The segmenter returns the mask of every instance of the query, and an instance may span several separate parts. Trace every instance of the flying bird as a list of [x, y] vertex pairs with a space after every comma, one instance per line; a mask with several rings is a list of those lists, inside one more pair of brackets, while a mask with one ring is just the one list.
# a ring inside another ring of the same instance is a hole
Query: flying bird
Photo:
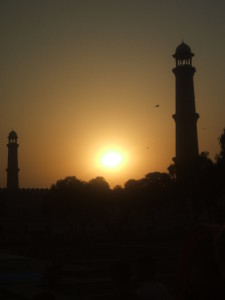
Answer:
[[155, 106], [155, 107], [159, 107], [159, 104], [158, 104], [156, 105]]

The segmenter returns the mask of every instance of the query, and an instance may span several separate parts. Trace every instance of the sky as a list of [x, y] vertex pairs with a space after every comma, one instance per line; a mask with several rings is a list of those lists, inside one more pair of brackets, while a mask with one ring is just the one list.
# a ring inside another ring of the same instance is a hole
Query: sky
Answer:
[[[175, 79], [172, 69], [175, 65], [172, 55], [182, 40], [190, 46], [194, 54], [193, 65], [197, 68], [194, 80], [195, 87], [196, 111], [201, 115], [198, 124], [199, 150], [209, 152], [212, 160], [219, 151], [218, 138], [225, 126], [225, 38], [225, 0], [191, 0], [187, 1], [175, 0], [38, 0], [0, 0], [0, 187], [6, 187], [7, 149], [7, 135], [13, 128], [19, 136], [19, 180], [21, 188], [44, 188], [67, 176], [75, 176], [82, 180], [88, 181], [97, 176], [103, 176], [111, 186], [122, 185], [129, 179], [143, 178], [148, 172], [166, 172], [175, 154], [175, 124], [172, 116], [175, 112]], [[124, 158], [120, 167], [113, 169], [105, 168], [100, 162], [102, 155], [110, 149], [121, 152]]]

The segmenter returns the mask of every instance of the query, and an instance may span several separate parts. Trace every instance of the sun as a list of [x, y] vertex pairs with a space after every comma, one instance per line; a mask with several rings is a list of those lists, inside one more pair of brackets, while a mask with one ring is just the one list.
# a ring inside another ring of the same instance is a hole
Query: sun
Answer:
[[119, 167], [122, 163], [123, 161], [123, 157], [122, 153], [119, 152], [114, 150], [112, 150], [103, 154], [103, 156], [101, 158], [101, 164], [105, 167], [112, 169]]

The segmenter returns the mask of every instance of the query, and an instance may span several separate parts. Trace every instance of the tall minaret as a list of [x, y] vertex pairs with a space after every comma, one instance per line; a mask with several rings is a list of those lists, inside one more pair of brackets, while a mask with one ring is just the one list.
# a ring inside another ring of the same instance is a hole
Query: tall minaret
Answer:
[[193, 77], [196, 70], [192, 65], [192, 57], [195, 55], [191, 52], [191, 48], [183, 42], [176, 48], [176, 52], [173, 56], [176, 62], [176, 67], [172, 69], [176, 79], [176, 113], [172, 116], [176, 124], [176, 156], [174, 160], [175, 161], [177, 180], [179, 181], [183, 177], [187, 177], [191, 171], [199, 155], [198, 145], [197, 128], [197, 122], [199, 115], [196, 111], [195, 105], [194, 84]]
[[7, 189], [18, 189], [19, 187], [18, 172], [19, 174], [18, 163], [18, 146], [19, 146], [17, 142], [18, 137], [15, 131], [12, 130], [9, 134], [8, 137], [8, 145], [7, 143], [8, 151], [8, 168], [6, 169], [7, 173]]

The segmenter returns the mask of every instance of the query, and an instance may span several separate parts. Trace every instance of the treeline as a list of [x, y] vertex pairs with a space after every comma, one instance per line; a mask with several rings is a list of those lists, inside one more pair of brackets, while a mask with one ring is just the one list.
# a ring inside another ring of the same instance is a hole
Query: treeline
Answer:
[[74, 176], [59, 180], [52, 186], [48, 195], [44, 202], [43, 209], [44, 213], [49, 216], [54, 214], [58, 219], [79, 218], [112, 217], [121, 217], [134, 215], [142, 217], [149, 215], [153, 209], [162, 206], [167, 206], [167, 202], [178, 206], [178, 202], [189, 201], [193, 207], [194, 214], [197, 214], [204, 209], [212, 221], [220, 222], [225, 221], [224, 209], [225, 203], [224, 195], [225, 193], [225, 129], [219, 138], [220, 152], [215, 158], [215, 163], [210, 159], [208, 152], [202, 152], [194, 165], [190, 168], [191, 172], [184, 182], [176, 183], [176, 169], [174, 163], [168, 167], [168, 173], [155, 172], [146, 174], [145, 178], [137, 179], [130, 179], [125, 183], [124, 187], [116, 186], [112, 189], [103, 177], [97, 177], [87, 182], [78, 179]]
[[144, 212], [153, 205], [155, 201], [165, 197], [168, 198], [175, 188], [175, 181], [166, 173], [153, 172], [146, 175], [145, 178], [138, 180], [131, 179], [126, 182], [124, 188], [120, 186], [116, 186], [112, 189], [110, 189], [109, 185], [103, 177], [97, 177], [87, 182], [82, 181], [75, 177], [67, 177], [64, 179], [58, 181], [52, 186], [45, 203], [45, 212], [49, 214], [53, 213], [53, 209], [61, 217], [65, 216], [69, 214], [74, 214], [78, 216], [82, 214], [97, 216], [109, 214], [117, 214], [122, 211], [126, 210], [127, 212], [133, 210], [137, 213], [142, 208], [144, 208]]
[[153, 236], [157, 237], [161, 234], [181, 236], [200, 223], [225, 223], [225, 129], [219, 138], [220, 151], [213, 162], [206, 151], [201, 153], [195, 164], [189, 168], [190, 172], [185, 180], [179, 183], [176, 179], [176, 170], [175, 165], [169, 166], [168, 173], [153, 172], [146, 174], [144, 178], [138, 179], [130, 179], [125, 183], [124, 187], [116, 186], [112, 189], [103, 177], [97, 177], [87, 182], [80, 180], [74, 176], [58, 180], [49, 190], [40, 191], [20, 190], [11, 191], [5, 190], [0, 191], [0, 231], [2, 243], [23, 241], [34, 241], [44, 243], [67, 241], [83, 242], [92, 240], [97, 241], [150, 241]]

